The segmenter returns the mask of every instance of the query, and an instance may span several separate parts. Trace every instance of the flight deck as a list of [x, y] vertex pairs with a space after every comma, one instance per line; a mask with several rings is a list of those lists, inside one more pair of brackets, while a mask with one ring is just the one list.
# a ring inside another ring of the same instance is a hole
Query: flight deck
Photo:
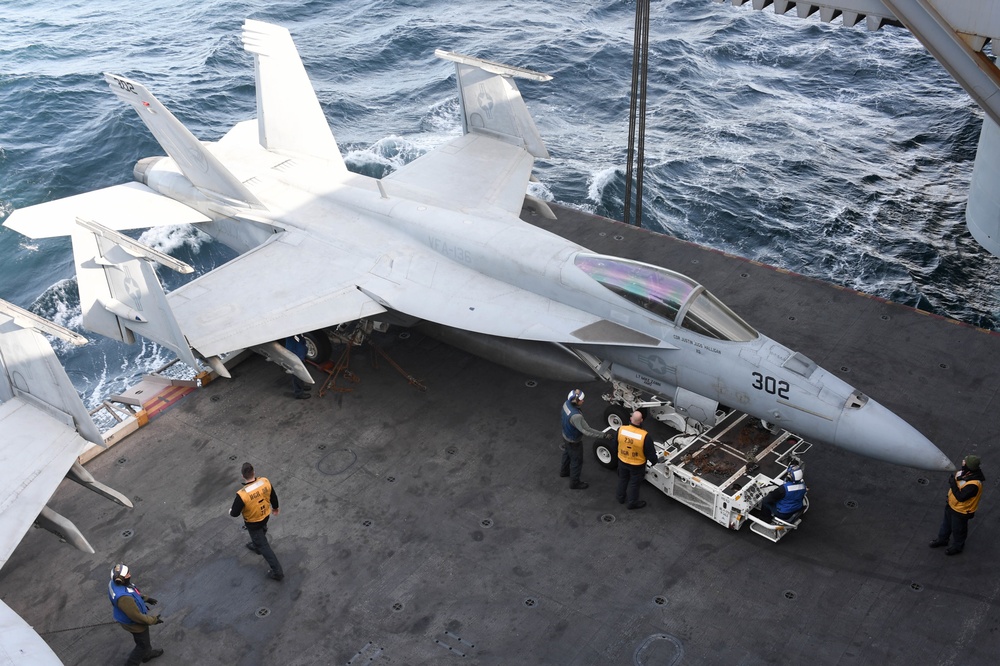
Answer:
[[[1000, 653], [1000, 525], [999, 368], [1000, 336], [826, 283], [563, 207], [554, 207], [557, 221], [524, 212], [523, 218], [599, 252], [655, 263], [699, 280], [759, 331], [810, 357], [904, 418], [958, 463], [966, 453], [979, 454], [987, 481], [964, 553], [951, 558], [929, 547], [944, 510], [948, 475], [899, 467], [816, 443], [804, 458], [811, 507], [798, 528], [776, 543], [723, 526], [644, 485], [639, 494], [649, 505], [634, 512], [615, 502], [616, 474], [600, 467], [586, 439], [582, 490], [571, 490], [559, 472], [559, 408], [571, 386], [516, 373], [412, 331], [391, 329], [372, 338], [386, 356], [361, 348], [351, 353], [353, 381], [308, 400], [293, 400], [290, 376], [255, 355], [231, 369], [232, 380], [213, 380], [86, 465], [93, 474], [134, 501], [133, 511], [91, 499], [85, 490], [65, 481], [50, 504], [85, 532], [98, 554], [87, 556], [41, 530], [30, 531], [0, 573], [0, 591], [6, 603], [37, 630], [66, 665], [123, 663], [133, 640], [111, 621], [106, 582], [115, 562], [127, 562], [141, 591], [157, 598], [165, 623], [151, 628], [152, 643], [166, 652], [155, 664], [436, 664], [988, 664]], [[287, 575], [281, 583], [269, 580], [264, 559], [248, 551], [241, 520], [228, 517], [244, 460], [274, 483], [282, 513], [271, 520], [268, 538]], [[587, 384], [583, 413], [591, 425], [602, 425], [604, 384]]]

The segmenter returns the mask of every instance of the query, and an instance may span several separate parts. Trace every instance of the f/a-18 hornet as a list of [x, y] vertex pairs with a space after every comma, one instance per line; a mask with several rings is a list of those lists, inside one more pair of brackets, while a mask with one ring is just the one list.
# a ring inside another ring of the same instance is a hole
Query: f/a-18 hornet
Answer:
[[[219, 354], [254, 347], [306, 381], [313, 381], [302, 363], [278, 343], [285, 337], [361, 320], [426, 325], [447, 337], [448, 331], [479, 340], [479, 349], [540, 375], [614, 378], [667, 397], [679, 413], [711, 422], [719, 404], [734, 407], [809, 440], [826, 443], [889, 462], [933, 470], [953, 469], [952, 463], [934, 444], [882, 405], [798, 353], [757, 332], [697, 282], [666, 268], [596, 253], [518, 219], [524, 204], [551, 215], [546, 204], [526, 194], [534, 159], [549, 156], [513, 77], [547, 81], [547, 75], [439, 50], [435, 55], [455, 63], [464, 133], [379, 180], [348, 171], [290, 35], [280, 27], [248, 19], [243, 27], [243, 44], [255, 61], [257, 118], [238, 123], [217, 142], [198, 141], [142, 84], [119, 75], [104, 75], [113, 92], [134, 108], [168, 155], [137, 162], [131, 182], [14, 211], [5, 225], [33, 238], [72, 234], [85, 328], [130, 343], [136, 334], [158, 341], [195, 368], [199, 357], [225, 375]], [[240, 254], [235, 259], [165, 295], [151, 267], [152, 261], [183, 272], [192, 269], [121, 234], [121, 230], [191, 222]]]

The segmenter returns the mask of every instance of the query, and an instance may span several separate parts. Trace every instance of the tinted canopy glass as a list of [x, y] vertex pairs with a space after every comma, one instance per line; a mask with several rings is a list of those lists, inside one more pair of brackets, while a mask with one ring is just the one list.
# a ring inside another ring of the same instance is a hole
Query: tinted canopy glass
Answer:
[[594, 279], [613, 292], [649, 311], [672, 322], [683, 304], [699, 285], [688, 278], [672, 271], [647, 264], [614, 257], [589, 254], [578, 254], [575, 260], [576, 265]]
[[723, 340], [744, 341], [755, 339], [758, 333], [696, 282], [685, 276], [661, 267], [610, 256], [581, 253], [574, 258], [576, 266], [612, 292], [664, 319], [676, 323], [677, 316], [689, 299], [694, 299], [681, 322], [681, 326], [699, 334]]

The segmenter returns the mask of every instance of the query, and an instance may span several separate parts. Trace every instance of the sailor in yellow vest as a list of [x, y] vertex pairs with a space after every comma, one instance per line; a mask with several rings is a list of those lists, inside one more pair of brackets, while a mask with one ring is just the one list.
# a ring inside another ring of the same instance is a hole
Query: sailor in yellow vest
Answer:
[[279, 513], [278, 499], [275, 491], [268, 479], [264, 477], [256, 477], [254, 468], [248, 461], [242, 464], [243, 487], [238, 491], [229, 514], [233, 517], [242, 515], [251, 541], [245, 545], [250, 550], [263, 556], [271, 569], [267, 574], [271, 579], [279, 581], [283, 579], [283, 571], [269, 544], [266, 536], [268, 519], [273, 513], [276, 517]]
[[635, 410], [630, 417], [630, 424], [621, 426], [618, 430], [618, 481], [616, 497], [619, 503], [626, 504], [627, 509], [640, 509], [647, 505], [646, 501], [638, 499], [639, 487], [644, 477], [647, 460], [655, 463], [657, 458], [652, 438], [647, 431], [640, 428], [643, 418], [641, 412]]
[[930, 542], [930, 548], [947, 546], [951, 538], [951, 544], [945, 551], [946, 555], [955, 555], [961, 553], [964, 548], [968, 529], [968, 521], [974, 517], [981, 497], [985, 478], [980, 468], [980, 458], [974, 455], [967, 455], [962, 462], [962, 468], [954, 475], [949, 477], [949, 489], [944, 516], [937, 538]]

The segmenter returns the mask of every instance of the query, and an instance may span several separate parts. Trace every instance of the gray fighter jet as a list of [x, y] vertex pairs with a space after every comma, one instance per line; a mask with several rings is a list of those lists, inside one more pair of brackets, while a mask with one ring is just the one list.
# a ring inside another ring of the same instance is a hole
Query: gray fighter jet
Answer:
[[[421, 323], [444, 336], [472, 338], [492, 358], [532, 369], [533, 374], [570, 378], [614, 378], [667, 397], [680, 413], [711, 423], [719, 403], [744, 411], [815, 442], [824, 442], [889, 462], [933, 470], [953, 469], [952, 463], [934, 444], [884, 407], [805, 357], [757, 332], [698, 283], [666, 268], [599, 254], [523, 222], [518, 216], [525, 204], [551, 216], [547, 205], [525, 194], [535, 159], [549, 156], [513, 78], [546, 81], [547, 75], [442, 51], [437, 56], [455, 62], [464, 133], [380, 180], [348, 172], [287, 29], [249, 19], [242, 30], [245, 49], [255, 55], [257, 118], [237, 124], [217, 142], [199, 142], [142, 84], [119, 75], [105, 75], [110, 88], [137, 112], [169, 156], [142, 159], [134, 168], [135, 181], [12, 212], [5, 225], [31, 237], [72, 235], [85, 327], [96, 332], [130, 342], [136, 333], [164, 344], [192, 366], [201, 358], [225, 375], [219, 354], [252, 347], [311, 383], [303, 364], [278, 343], [285, 337], [360, 320]], [[190, 222], [240, 253], [239, 257], [165, 295], [150, 265], [154, 261], [181, 271], [190, 269], [121, 234], [120, 230]]]

